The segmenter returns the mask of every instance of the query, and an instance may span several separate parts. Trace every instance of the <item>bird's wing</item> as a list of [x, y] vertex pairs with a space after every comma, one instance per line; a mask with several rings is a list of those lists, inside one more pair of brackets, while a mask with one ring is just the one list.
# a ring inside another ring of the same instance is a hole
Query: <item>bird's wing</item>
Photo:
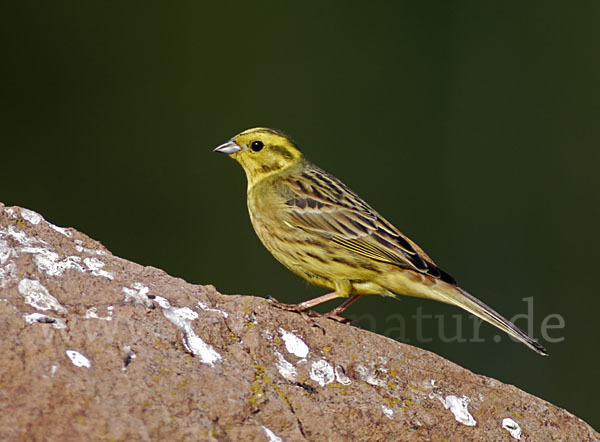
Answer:
[[317, 234], [336, 243], [357, 254], [379, 261], [418, 271], [454, 284], [455, 280], [445, 272], [438, 268], [422, 249], [389, 223], [345, 185], [335, 178], [320, 169], [314, 167], [297, 175], [288, 177], [286, 187], [291, 190], [291, 195], [286, 200], [286, 221], [295, 227]]

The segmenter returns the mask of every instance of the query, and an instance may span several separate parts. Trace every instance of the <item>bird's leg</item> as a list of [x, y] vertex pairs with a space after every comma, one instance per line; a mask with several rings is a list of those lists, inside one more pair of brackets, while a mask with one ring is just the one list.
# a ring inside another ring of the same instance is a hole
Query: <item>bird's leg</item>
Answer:
[[281, 303], [273, 298], [270, 299], [276, 307], [286, 310], [291, 311], [299, 312], [303, 312], [315, 306], [333, 299], [340, 297], [335, 291], [297, 304], [287, 304]]
[[325, 315], [324, 316], [331, 319], [341, 322], [346, 322], [349, 320], [340, 316], [339, 315], [352, 304], [358, 300], [362, 295], [354, 295], [348, 299]]

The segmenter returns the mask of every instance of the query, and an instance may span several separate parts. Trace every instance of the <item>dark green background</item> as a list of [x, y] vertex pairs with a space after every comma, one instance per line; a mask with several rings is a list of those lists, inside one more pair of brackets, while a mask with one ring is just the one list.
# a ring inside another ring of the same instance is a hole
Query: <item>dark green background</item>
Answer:
[[[596, 426], [600, 425], [598, 399], [599, 222], [600, 2], [369, 2], [234, 3], [219, 5], [196, 2], [141, 2], [3, 3], [0, 78], [2, 86], [0, 202], [35, 209], [56, 225], [72, 226], [103, 242], [113, 253], [200, 284], [213, 284], [222, 292], [273, 296], [291, 303], [324, 293], [295, 277], [272, 258], [255, 237], [245, 207], [245, 177], [237, 164], [211, 149], [243, 129], [259, 125], [280, 128], [293, 136], [310, 159], [342, 180], [432, 255], [439, 265], [458, 279], [462, 286], [509, 317], [525, 311], [524, 297], [534, 296], [534, 335], [540, 339], [540, 325], [546, 314], [562, 314], [567, 326], [550, 334], [565, 337], [563, 342], [547, 345], [551, 357], [543, 358], [506, 338], [494, 344], [495, 328], [482, 326], [485, 343], [444, 343], [437, 338], [419, 345], [475, 371], [512, 384], [567, 409]], [[448, 323], [459, 310], [423, 300], [371, 297], [352, 306], [349, 316], [372, 314], [360, 323], [389, 335], [388, 315], [399, 312], [409, 321], [421, 305], [425, 314], [445, 314]], [[433, 320], [423, 334], [438, 336]], [[416, 340], [414, 328], [408, 327], [406, 338]]]

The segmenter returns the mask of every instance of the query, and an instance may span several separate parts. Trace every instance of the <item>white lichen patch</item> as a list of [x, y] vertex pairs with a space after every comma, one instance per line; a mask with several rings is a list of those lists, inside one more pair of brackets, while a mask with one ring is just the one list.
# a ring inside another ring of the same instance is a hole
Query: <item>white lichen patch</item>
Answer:
[[393, 419], [394, 415], [394, 410], [391, 408], [385, 405], [383, 405], [381, 406], [383, 414], [388, 418], [391, 419]]
[[334, 368], [325, 360], [321, 359], [313, 362], [311, 366], [310, 374], [309, 375], [312, 380], [316, 382], [322, 387], [333, 382], [335, 379]]
[[378, 374], [376, 370], [371, 369], [361, 364], [356, 364], [356, 370], [361, 380], [371, 385], [385, 388], [386, 384], [385, 380], [378, 378]]
[[33, 255], [33, 259], [39, 271], [53, 277], [62, 276], [63, 273], [68, 270], [76, 270], [83, 273], [85, 270], [81, 264], [81, 258], [78, 256], [68, 256], [63, 258], [57, 253], [48, 248], [40, 247], [26, 247], [20, 250]]
[[[38, 271], [49, 276], [59, 277], [69, 270], [75, 270], [81, 272], [89, 272], [93, 275], [113, 279], [112, 274], [105, 269], [105, 264], [95, 258], [88, 258], [84, 260], [78, 255], [67, 256], [56, 252], [52, 245], [42, 239], [27, 236], [26, 232], [12, 225], [4, 229], [0, 228], [0, 284], [5, 285], [8, 279], [13, 277], [15, 264], [9, 257], [17, 258], [21, 254], [31, 254]], [[32, 223], [38, 223], [44, 219], [34, 212], [23, 209], [22, 216]], [[10, 239], [18, 244], [12, 248], [6, 239]], [[61, 232], [70, 238], [71, 233], [67, 231]]]
[[112, 319], [113, 308], [114, 307], [110, 306], [107, 308], [108, 316], [102, 317], [98, 315], [96, 307], [92, 307], [87, 310], [84, 316], [84, 319], [96, 319], [100, 320], [111, 321]]
[[11, 261], [4, 265], [0, 265], [0, 288], [4, 288], [8, 283], [17, 279], [17, 267], [15, 262]]
[[297, 371], [293, 364], [286, 360], [284, 356], [276, 349], [274, 349], [274, 353], [277, 359], [276, 366], [281, 376], [285, 379], [291, 381], [297, 381]]
[[344, 370], [342, 366], [336, 364], [335, 369], [335, 378], [338, 383], [344, 385], [348, 385], [352, 384], [352, 382], [350, 378], [346, 375]]
[[[16, 264], [14, 259], [23, 254], [31, 255], [38, 271], [54, 277], [62, 276], [64, 272], [71, 269], [83, 272], [88, 270], [83, 266], [81, 256], [67, 256], [57, 253], [51, 244], [37, 237], [29, 237], [25, 230], [21, 230], [15, 225], [11, 225], [5, 228], [0, 228], [0, 286], [4, 287], [10, 282], [16, 280]], [[42, 216], [27, 209], [21, 209], [20, 213], [22, 218], [34, 225], [45, 222]], [[71, 236], [70, 232], [63, 233], [67, 236]], [[10, 241], [16, 243], [11, 246]]]
[[10, 238], [20, 244], [25, 246], [29, 246], [41, 242], [41, 240], [34, 239], [27, 237], [26, 233], [12, 225], [11, 225], [6, 229], [0, 229], [0, 239], [5, 238]]
[[163, 309], [164, 316], [184, 332], [183, 346], [192, 354], [199, 356], [201, 362], [205, 363], [211, 366], [222, 359], [221, 355], [214, 350], [213, 347], [203, 341], [195, 332], [192, 326], [192, 321], [198, 318], [198, 314], [194, 311], [187, 307], [180, 308], [171, 306], [168, 300], [156, 295], [155, 300], [159, 306]]
[[139, 282], [134, 282], [131, 286], [131, 288], [123, 287], [122, 290], [125, 295], [124, 302], [132, 302], [135, 304], [140, 304], [144, 305], [148, 308], [152, 308], [152, 300], [148, 298], [149, 288], [145, 285]]
[[115, 279], [114, 278], [113, 273], [109, 272], [106, 268], [106, 264], [98, 259], [94, 257], [88, 257], [83, 260], [84, 263], [94, 276], [98, 276], [105, 277], [111, 280]]
[[32, 224], [35, 225], [39, 224], [43, 219], [43, 217], [37, 213], [31, 210], [23, 208], [21, 208], [20, 211], [21, 217]]
[[66, 314], [67, 310], [61, 305], [55, 297], [51, 295], [45, 287], [38, 280], [22, 279], [18, 285], [18, 291], [24, 298], [24, 302], [38, 310], [53, 310], [60, 314]]
[[276, 435], [273, 431], [268, 428], [264, 426], [262, 426], [262, 427], [269, 442], [283, 442], [282, 438]]
[[23, 316], [26, 322], [30, 324], [37, 323], [47, 324], [51, 324], [56, 329], [64, 329], [67, 327], [65, 321], [61, 319], [52, 317], [44, 314], [36, 313], [32, 313], [28, 314], [24, 314]]
[[512, 419], [510, 418], [504, 418], [502, 421], [502, 428], [507, 430], [512, 437], [517, 440], [520, 440], [522, 431], [518, 423]]
[[88, 368], [88, 369], [92, 367], [91, 361], [86, 357], [82, 354], [76, 351], [72, 350], [68, 350], [67, 349], [66, 354], [74, 365], [78, 367], [84, 368]]
[[445, 399], [438, 395], [435, 395], [442, 403], [446, 409], [449, 409], [452, 413], [457, 421], [467, 426], [475, 426], [477, 423], [473, 416], [469, 413], [468, 409], [468, 405], [470, 401], [468, 397], [464, 396], [460, 398], [454, 395], [448, 395]]
[[4, 287], [10, 282], [17, 279], [17, 270], [15, 262], [9, 259], [13, 253], [13, 249], [9, 246], [8, 241], [4, 239], [3, 231], [0, 229], [0, 288]]
[[305, 344], [303, 340], [294, 334], [283, 329], [284, 328], [278, 328], [286, 348], [289, 353], [293, 354], [299, 358], [306, 358], [309, 352], [309, 347]]
[[11, 255], [12, 251], [10, 247], [9, 246], [7, 241], [3, 239], [0, 239], [0, 265], [4, 265], [8, 260]]
[[83, 253], [101, 255], [106, 255], [106, 252], [102, 250], [96, 249], [89, 249], [82, 246], [83, 242], [82, 240], [75, 239], [74, 241], [76, 245], [75, 248], [79, 253]]
[[228, 318], [228, 313], [224, 311], [221, 310], [208, 307], [207, 305], [200, 301], [198, 301], [197, 306], [199, 308], [204, 311], [211, 312], [215, 312], [221, 314], [224, 318]]
[[72, 233], [66, 228], [60, 227], [48, 222], [47, 221], [48, 226], [59, 233], [70, 238], [71, 236], [72, 238]]

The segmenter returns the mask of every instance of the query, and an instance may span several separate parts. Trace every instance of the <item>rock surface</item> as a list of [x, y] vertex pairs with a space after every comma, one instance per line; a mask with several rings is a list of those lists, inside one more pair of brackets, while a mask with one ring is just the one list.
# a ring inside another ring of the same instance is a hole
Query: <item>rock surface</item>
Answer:
[[586, 423], [566, 411], [513, 387], [483, 376], [476, 375], [436, 355], [357, 328], [318, 318], [313, 326], [300, 315], [276, 309], [260, 298], [219, 294], [214, 287], [193, 285], [153, 267], [144, 267], [112, 255], [101, 244], [74, 230], [55, 227], [31, 210], [0, 205], [0, 307], [2, 335], [0, 361], [0, 440], [9, 440], [303, 440], [578, 440], [598, 440], [598, 434]]

